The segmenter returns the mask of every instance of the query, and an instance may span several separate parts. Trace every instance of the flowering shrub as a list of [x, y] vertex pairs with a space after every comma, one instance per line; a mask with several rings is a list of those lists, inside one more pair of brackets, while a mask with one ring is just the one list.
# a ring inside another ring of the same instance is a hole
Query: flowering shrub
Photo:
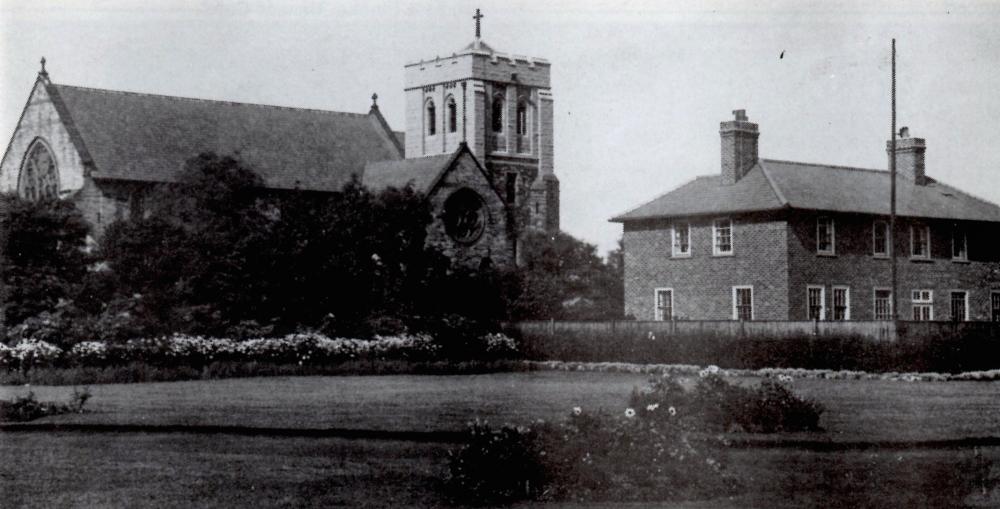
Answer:
[[671, 377], [663, 376], [651, 380], [649, 389], [633, 392], [630, 399], [630, 406], [649, 409], [668, 408], [671, 420], [675, 419], [674, 414], [679, 414], [677, 421], [693, 429], [724, 431], [743, 431], [769, 433], [784, 431], [819, 431], [819, 419], [824, 409], [820, 403], [796, 396], [785, 384], [791, 381], [791, 377], [784, 378], [781, 383], [767, 378], [757, 387], [749, 388], [727, 382], [712, 366], [700, 372], [700, 377], [693, 390], [687, 390]]
[[491, 333], [481, 337], [486, 352], [490, 357], [499, 358], [513, 357], [519, 352], [515, 340], [502, 333]]
[[121, 344], [89, 341], [76, 344], [64, 355], [61, 349], [51, 344], [36, 340], [24, 340], [14, 347], [0, 346], [0, 366], [27, 368], [52, 365], [61, 359], [74, 366], [105, 366], [139, 362], [159, 366], [186, 366], [203, 367], [217, 361], [238, 361], [283, 364], [314, 365], [355, 360], [428, 360], [437, 358], [439, 347], [430, 336], [421, 335], [379, 336], [372, 340], [327, 337], [317, 333], [299, 333], [277, 338], [260, 338], [241, 341], [222, 338], [210, 338], [177, 334], [169, 337], [134, 339]]
[[653, 406], [640, 413], [629, 407], [616, 416], [586, 412], [576, 406], [565, 421], [553, 424], [539, 421], [530, 426], [503, 426], [497, 429], [478, 422], [471, 424], [468, 443], [450, 454], [450, 476], [447, 485], [460, 501], [484, 504], [505, 503], [520, 499], [548, 500], [607, 501], [667, 500], [717, 495], [733, 487], [719, 460], [696, 449], [668, 409]]

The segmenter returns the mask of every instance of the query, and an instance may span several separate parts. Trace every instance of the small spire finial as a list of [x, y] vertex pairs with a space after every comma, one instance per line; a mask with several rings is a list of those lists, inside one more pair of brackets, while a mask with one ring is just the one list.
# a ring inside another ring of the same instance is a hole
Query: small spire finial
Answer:
[[475, 26], [475, 36], [478, 40], [481, 36], [481, 19], [485, 16], [481, 12], [479, 8], [477, 8], [476, 13], [473, 17], [475, 20], [476, 25]]
[[372, 101], [372, 107], [377, 107], [377, 101], [378, 97], [377, 93], [373, 93], [371, 97]]
[[40, 61], [41, 67], [41, 69], [39, 73], [40, 76], [48, 76], [48, 74], [45, 67], [46, 63], [46, 58], [43, 56]]

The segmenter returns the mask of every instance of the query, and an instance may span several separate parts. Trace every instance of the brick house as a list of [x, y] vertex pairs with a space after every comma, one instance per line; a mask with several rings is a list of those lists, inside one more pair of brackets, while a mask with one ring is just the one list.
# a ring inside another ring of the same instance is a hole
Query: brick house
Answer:
[[[734, 120], [721, 122], [721, 174], [702, 176], [611, 220], [624, 224], [625, 313], [641, 320], [887, 320], [892, 316], [889, 234], [890, 175], [888, 171], [762, 159], [757, 152], [758, 127], [739, 109]], [[894, 231], [900, 320], [953, 320], [1000, 321], [1000, 252], [995, 241], [1000, 237], [1000, 206], [981, 200], [932, 178], [924, 172], [925, 139], [910, 137], [904, 126], [897, 142], [897, 223]]]
[[17, 193], [28, 199], [55, 197], [74, 201], [98, 238], [110, 223], [143, 212], [143, 199], [155, 186], [172, 184], [187, 160], [203, 152], [234, 155], [261, 177], [269, 193], [326, 193], [339, 191], [353, 176], [374, 190], [412, 185], [432, 202], [435, 221], [429, 228], [428, 240], [461, 265], [474, 266], [485, 261], [505, 265], [515, 261], [518, 238], [527, 229], [559, 230], [559, 183], [553, 171], [553, 116], [548, 61], [496, 52], [480, 39], [477, 26], [476, 40], [451, 56], [406, 65], [406, 132], [394, 132], [380, 113], [374, 94], [368, 113], [350, 113], [195, 99], [54, 84], [43, 64], [0, 165], [0, 192]]

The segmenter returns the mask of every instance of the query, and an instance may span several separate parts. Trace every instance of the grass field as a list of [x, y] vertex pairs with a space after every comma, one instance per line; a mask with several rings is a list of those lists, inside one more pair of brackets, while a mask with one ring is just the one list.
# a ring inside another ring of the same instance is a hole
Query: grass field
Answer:
[[[446, 504], [438, 487], [446, 465], [447, 444], [325, 438], [146, 433], [0, 432], [0, 505], [7, 507], [106, 507], [111, 506], [202, 507], [401, 506], [434, 507]], [[407, 431], [458, 431], [475, 416], [495, 422], [562, 418], [574, 406], [622, 411], [630, 391], [647, 380], [641, 375], [581, 372], [536, 372], [459, 376], [391, 376], [264, 378], [165, 383], [91, 386], [90, 413], [45, 418], [49, 423], [180, 424], [290, 428], [344, 428]], [[677, 507], [949, 507], [971, 502], [1000, 507], [996, 493], [970, 498], [972, 474], [960, 466], [973, 456], [971, 448], [915, 447], [821, 452], [790, 448], [728, 449], [728, 467], [744, 481], [744, 490], [734, 499], [691, 502]], [[792, 384], [797, 393], [820, 400], [828, 409], [821, 422], [829, 431], [810, 435], [811, 439], [839, 441], [911, 441], [1000, 436], [1000, 382], [922, 382], [797, 380]], [[41, 400], [64, 399], [73, 391], [68, 387], [30, 387]], [[981, 448], [982, 455], [1000, 465], [1000, 447]], [[2, 387], [0, 399], [27, 392], [25, 387]]]

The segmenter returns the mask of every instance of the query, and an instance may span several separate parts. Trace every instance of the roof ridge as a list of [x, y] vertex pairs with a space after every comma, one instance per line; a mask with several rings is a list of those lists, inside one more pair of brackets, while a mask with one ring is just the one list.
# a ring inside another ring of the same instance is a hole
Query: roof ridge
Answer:
[[888, 171], [884, 170], [869, 168], [865, 168], [819, 163], [813, 163], [797, 161], [783, 160], [779, 159], [761, 158], [760, 161], [788, 164], [830, 168], [857, 171], [875, 172], [888, 174]]
[[247, 106], [268, 108], [281, 110], [300, 111], [330, 114], [340, 115], [358, 118], [366, 118], [370, 115], [366, 113], [344, 112], [332, 110], [286, 106], [259, 103], [231, 101], [169, 95], [141, 92], [127, 91], [70, 85], [52, 83], [51, 85], [60, 88], [66, 88], [113, 94], [128, 95], [143, 97], [148, 97], [197, 102], [217, 104], [223, 104], [231, 106]]
[[790, 204], [780, 189], [769, 174], [765, 164], [766, 160], [762, 159], [759, 159], [755, 166], [760, 166], [761, 172], [771, 188], [779, 202], [783, 206], [787, 206]]

